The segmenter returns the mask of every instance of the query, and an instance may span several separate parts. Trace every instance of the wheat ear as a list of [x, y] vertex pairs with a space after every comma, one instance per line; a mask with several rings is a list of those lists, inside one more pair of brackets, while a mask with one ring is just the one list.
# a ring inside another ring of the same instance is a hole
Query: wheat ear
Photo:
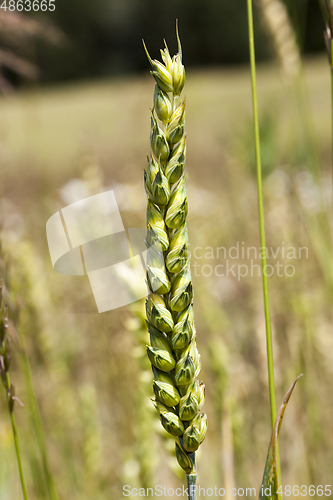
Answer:
[[190, 259], [187, 226], [188, 205], [186, 190], [186, 178], [183, 173], [186, 155], [185, 120], [185, 101], [180, 98], [185, 82], [185, 71], [182, 61], [182, 50], [177, 27], [178, 52], [172, 59], [167, 46], [161, 51], [163, 63], [152, 59], [144, 45], [152, 69], [151, 73], [156, 82], [151, 117], [151, 131], [150, 136], [151, 152], [144, 178], [147, 197], [147, 280], [149, 291], [146, 307], [147, 324], [150, 337], [150, 345], [146, 348], [152, 366], [154, 377], [153, 387], [155, 396], [154, 405], [159, 413], [163, 427], [172, 435], [178, 438], [176, 442], [176, 456], [179, 464], [186, 472], [189, 489], [188, 493], [191, 500], [195, 499], [196, 469], [195, 453], [205, 437], [207, 428], [207, 417], [201, 410], [204, 400], [204, 385], [199, 383], [198, 378], [201, 366], [196, 344], [196, 335], [193, 311], [193, 289], [190, 268]]

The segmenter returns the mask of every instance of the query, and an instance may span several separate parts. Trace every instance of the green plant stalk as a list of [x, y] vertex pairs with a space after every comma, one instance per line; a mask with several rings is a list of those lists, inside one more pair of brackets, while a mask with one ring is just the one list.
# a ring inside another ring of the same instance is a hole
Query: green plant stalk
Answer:
[[41, 455], [44, 472], [46, 478], [49, 500], [58, 500], [58, 496], [53, 477], [49, 463], [44, 431], [41, 417], [36, 397], [34, 390], [30, 365], [25, 348], [24, 340], [21, 334], [21, 339], [23, 346], [22, 356], [24, 373], [29, 399], [31, 407], [32, 417], [35, 429], [39, 449]]
[[[264, 306], [266, 330], [267, 356], [270, 401], [272, 429], [274, 427], [276, 416], [276, 404], [274, 374], [274, 364], [272, 338], [268, 280], [266, 270], [267, 263], [264, 213], [261, 158], [260, 139], [257, 96], [256, 73], [255, 48], [254, 38], [253, 15], [252, 0], [247, 0], [248, 14], [249, 42], [251, 70], [252, 94], [254, 127], [257, 174], [258, 203], [259, 213], [260, 239], [262, 251], [262, 270], [263, 284]], [[280, 477], [280, 466], [278, 457], [278, 469]]]
[[248, 8], [249, 37], [250, 47], [251, 71], [253, 109], [254, 121], [255, 145], [257, 172], [258, 204], [259, 208], [260, 241], [263, 252], [262, 258], [263, 280], [264, 304], [266, 328], [267, 350], [270, 398], [272, 429], [274, 425], [276, 416], [276, 404], [274, 378], [274, 370], [273, 353], [271, 323], [269, 300], [268, 279], [265, 270], [267, 265], [265, 228], [264, 217], [263, 191], [262, 182], [262, 174], [260, 144], [260, 138], [258, 112], [256, 77], [256, 70], [254, 36], [253, 21], [252, 0], [247, 0]]
[[[332, 187], [331, 208], [331, 235], [332, 251], [333, 249], [333, 38], [331, 41], [331, 95], [331, 125], [332, 131], [331, 129], [332, 137]], [[333, 0], [331, 0], [331, 10], [333, 7]]]
[[186, 475], [188, 492], [188, 499], [191, 500], [196, 500], [196, 485], [197, 479], [196, 466], [196, 462], [195, 453], [189, 455], [194, 465], [194, 469], [193, 473], [189, 474]]
[[[11, 423], [14, 442], [19, 472], [23, 496], [24, 500], [28, 500], [26, 485], [24, 476], [21, 456], [18, 438], [17, 431], [16, 423], [13, 410], [11, 407], [11, 397], [7, 390], [7, 400]], [[6, 379], [7, 387], [10, 388], [10, 380], [8, 372], [6, 374]]]

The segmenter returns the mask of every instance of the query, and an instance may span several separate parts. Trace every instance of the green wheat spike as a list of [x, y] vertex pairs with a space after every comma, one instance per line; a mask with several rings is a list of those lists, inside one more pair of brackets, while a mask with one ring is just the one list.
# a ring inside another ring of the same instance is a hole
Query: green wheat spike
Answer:
[[150, 346], [147, 346], [147, 353], [153, 369], [154, 379], [153, 385], [155, 397], [153, 403], [160, 416], [163, 427], [172, 435], [176, 437], [176, 456], [179, 464], [186, 473], [190, 500], [195, 500], [196, 468], [195, 452], [205, 438], [207, 427], [207, 416], [200, 411], [204, 401], [204, 385], [199, 383], [198, 378], [201, 366], [196, 344], [196, 336], [193, 311], [193, 290], [190, 267], [187, 226], [188, 205], [186, 189], [186, 177], [183, 173], [186, 157], [185, 114], [185, 101], [180, 98], [185, 82], [185, 71], [182, 61], [182, 51], [177, 28], [178, 53], [171, 58], [167, 45], [161, 52], [163, 63], [151, 59], [147, 49], [144, 45], [156, 84], [154, 93], [150, 137], [151, 151], [144, 178], [147, 197], [147, 280], [149, 294], [146, 305], [147, 324], [150, 335]]

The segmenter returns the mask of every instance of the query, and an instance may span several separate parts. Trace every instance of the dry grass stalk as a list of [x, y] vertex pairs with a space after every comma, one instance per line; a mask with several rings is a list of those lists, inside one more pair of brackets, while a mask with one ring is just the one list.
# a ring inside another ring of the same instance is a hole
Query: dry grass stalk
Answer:
[[301, 66], [301, 59], [298, 44], [292, 24], [285, 4], [280, 0], [257, 0], [267, 29], [272, 38], [275, 52], [281, 65], [282, 71], [286, 79], [292, 81], [299, 73]]

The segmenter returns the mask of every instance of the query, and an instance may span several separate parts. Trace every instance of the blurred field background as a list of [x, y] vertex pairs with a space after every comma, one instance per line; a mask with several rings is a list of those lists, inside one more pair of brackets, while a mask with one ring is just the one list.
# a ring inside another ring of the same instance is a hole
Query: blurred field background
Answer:
[[[154, 85], [147, 66], [145, 74], [128, 73], [100, 79], [53, 83], [46, 86], [20, 84], [15, 92], [0, 101], [1, 208], [3, 261], [9, 274], [13, 314], [11, 330], [14, 346], [12, 377], [25, 408], [15, 407], [30, 500], [48, 499], [44, 463], [36, 437], [33, 405], [25, 354], [30, 362], [33, 385], [43, 421], [48, 457], [60, 499], [122, 499], [122, 486], [146, 487], [158, 484], [176, 487], [184, 480], [168, 450], [172, 446], [162, 433], [149, 399], [152, 395], [150, 367], [145, 358], [146, 335], [142, 315], [143, 302], [98, 315], [87, 277], [60, 276], [52, 270], [44, 228], [51, 214], [74, 201], [113, 188], [126, 227], [143, 227], [145, 223], [145, 196], [142, 177], [149, 148], [150, 107]], [[207, 437], [199, 452], [199, 483], [206, 487], [259, 487], [270, 437], [270, 423], [261, 278], [256, 275], [240, 278], [215, 276], [214, 268], [226, 260], [216, 255], [217, 247], [259, 247], [259, 237], [249, 67], [243, 66], [216, 67], [188, 68], [185, 92], [187, 100], [188, 190], [190, 212], [189, 227], [192, 252], [204, 257], [204, 248], [213, 248], [214, 257], [192, 258], [192, 264], [213, 266], [211, 277], [193, 273], [196, 321], [209, 427]], [[325, 54], [307, 57], [301, 75], [287, 80], [273, 61], [261, 62], [258, 69], [259, 106], [261, 122], [267, 238], [269, 248], [308, 247], [308, 258], [270, 260], [295, 265], [294, 277], [271, 276], [270, 285], [278, 404], [298, 373], [304, 373], [285, 415], [280, 444], [283, 484], [330, 485], [333, 465], [332, 398], [333, 357], [332, 320], [333, 271], [330, 253], [329, 218], [331, 198], [331, 166], [330, 77]], [[0, 396], [0, 500], [18, 500], [21, 496], [10, 426], [3, 392]], [[235, 259], [232, 264], [248, 264], [247, 259]]]

